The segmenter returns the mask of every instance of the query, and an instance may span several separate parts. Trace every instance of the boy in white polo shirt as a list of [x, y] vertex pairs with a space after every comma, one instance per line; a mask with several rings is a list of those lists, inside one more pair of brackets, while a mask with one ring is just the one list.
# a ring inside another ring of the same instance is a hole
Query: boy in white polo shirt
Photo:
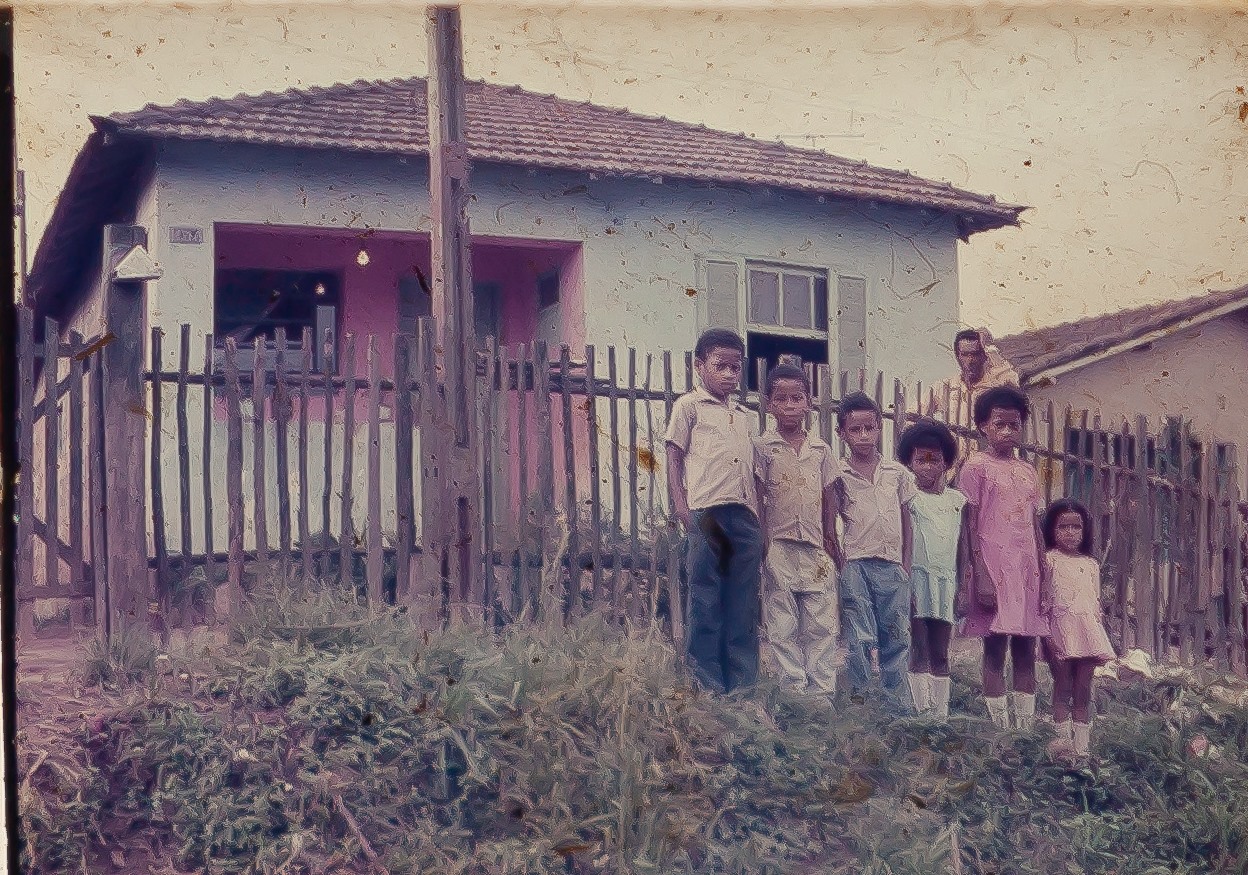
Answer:
[[817, 435], [806, 432], [805, 419], [810, 410], [810, 381], [802, 368], [783, 364], [769, 370], [765, 388], [766, 406], [775, 423], [756, 443], [755, 463], [759, 489], [762, 524], [768, 542], [763, 568], [764, 587], [763, 628], [776, 668], [797, 688], [831, 696], [836, 690], [835, 654], [837, 626], [836, 574], [831, 556], [836, 552], [834, 485], [839, 469], [831, 447]]
[[689, 590], [687, 650], [696, 678], [709, 689], [725, 693], [757, 679], [760, 573], [764, 542], [759, 522], [753, 471], [753, 444], [758, 416], [730, 399], [741, 379], [745, 350], [741, 336], [727, 329], [710, 329], [698, 339], [693, 359], [702, 386], [676, 400], [665, 437], [669, 488], [675, 515], [689, 537], [688, 573]]
[[848, 675], [853, 694], [862, 696], [869, 682], [871, 643], [878, 641], [880, 679], [886, 695], [896, 709], [906, 714], [912, 709], [906, 676], [910, 641], [909, 625], [911, 596], [910, 573], [912, 542], [910, 515], [902, 510], [918, 493], [911, 472], [898, 462], [882, 458], [878, 446], [882, 421], [879, 409], [864, 393], [848, 394], [837, 407], [837, 434], [849, 445], [850, 457], [843, 463], [835, 491], [839, 514], [843, 519], [842, 557], [838, 558], [842, 624], [846, 632], [848, 653]]

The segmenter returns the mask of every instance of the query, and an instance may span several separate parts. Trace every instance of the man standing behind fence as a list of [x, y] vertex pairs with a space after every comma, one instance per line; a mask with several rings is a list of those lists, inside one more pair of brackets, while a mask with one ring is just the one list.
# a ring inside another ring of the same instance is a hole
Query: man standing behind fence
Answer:
[[[924, 412], [927, 416], [940, 417], [949, 425], [963, 428], [972, 433], [976, 431], [974, 420], [974, 403], [988, 389], [1006, 385], [1019, 386], [1019, 374], [1003, 357], [986, 329], [965, 329], [955, 335], [954, 350], [960, 373], [935, 385]], [[976, 441], [955, 431], [958, 442], [958, 455], [949, 472], [950, 482], [955, 479], [967, 457], [976, 447]]]
[[703, 685], [722, 693], [755, 682], [758, 673], [760, 576], [764, 540], [759, 521], [753, 467], [757, 416], [730, 399], [741, 378], [745, 349], [741, 337], [727, 329], [713, 329], [701, 334], [693, 356], [701, 387], [676, 400], [665, 438], [672, 507], [689, 537], [688, 574], [689, 578], [688, 651], [695, 675]]

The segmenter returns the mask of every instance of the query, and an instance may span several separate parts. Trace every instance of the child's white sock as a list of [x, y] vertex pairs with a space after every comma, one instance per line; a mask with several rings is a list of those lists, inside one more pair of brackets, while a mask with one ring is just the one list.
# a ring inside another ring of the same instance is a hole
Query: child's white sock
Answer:
[[931, 687], [935, 717], [942, 721], [948, 718], [951, 689], [951, 677], [931, 676]]
[[1035, 703], [1035, 694], [1012, 691], [1011, 696], [1014, 713], [1015, 728], [1026, 731], [1031, 729], [1034, 725]]
[[1074, 751], [1077, 756], [1088, 756], [1090, 749], [1090, 743], [1091, 721], [1087, 723], [1073, 722], [1072, 727], [1073, 743]]
[[923, 673], [908, 672], [907, 675], [915, 712], [920, 714], [929, 710], [931, 706], [931, 699], [930, 676]]
[[985, 696], [984, 698], [991, 720], [998, 728], [1009, 729], [1008, 701], [1005, 695], [991, 697]]
[[1060, 723], [1055, 723], [1058, 739], [1073, 744], [1072, 723], [1072, 719], [1068, 718]]

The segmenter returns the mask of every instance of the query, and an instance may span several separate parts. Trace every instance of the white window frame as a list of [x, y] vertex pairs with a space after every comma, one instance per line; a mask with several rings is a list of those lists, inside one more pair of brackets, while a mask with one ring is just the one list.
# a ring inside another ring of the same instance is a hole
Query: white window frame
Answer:
[[[829, 340], [830, 329], [826, 327], [822, 330], [797, 328], [784, 325], [784, 278], [785, 274], [803, 276], [810, 279], [809, 285], [812, 323], [815, 315], [815, 279], [823, 279], [829, 298], [826, 303], [825, 312], [830, 324], [833, 304], [831, 297], [831, 272], [826, 268], [805, 266], [773, 261], [746, 258], [740, 260], [739, 301], [739, 312], [744, 332], [751, 332], [813, 340]], [[749, 275], [751, 271], [770, 272], [776, 275], [778, 288], [777, 311], [778, 323], [758, 323], [751, 320], [749, 303], [750, 285]]]

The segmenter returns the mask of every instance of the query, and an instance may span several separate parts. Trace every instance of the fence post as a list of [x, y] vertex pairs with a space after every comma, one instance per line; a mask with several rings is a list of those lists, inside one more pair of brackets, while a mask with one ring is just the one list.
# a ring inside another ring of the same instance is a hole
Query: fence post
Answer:
[[143, 628], [147, 626], [152, 596], [152, 583], [147, 565], [147, 485], [145, 475], [147, 408], [143, 370], [146, 311], [146, 281], [112, 279], [115, 268], [132, 248], [146, 245], [146, 230], [138, 226], [110, 225], [105, 227], [104, 269], [107, 282], [105, 298], [105, 335], [114, 338], [102, 351], [104, 385], [105, 493], [108, 532], [105, 543], [109, 603], [115, 620], [110, 629]]

